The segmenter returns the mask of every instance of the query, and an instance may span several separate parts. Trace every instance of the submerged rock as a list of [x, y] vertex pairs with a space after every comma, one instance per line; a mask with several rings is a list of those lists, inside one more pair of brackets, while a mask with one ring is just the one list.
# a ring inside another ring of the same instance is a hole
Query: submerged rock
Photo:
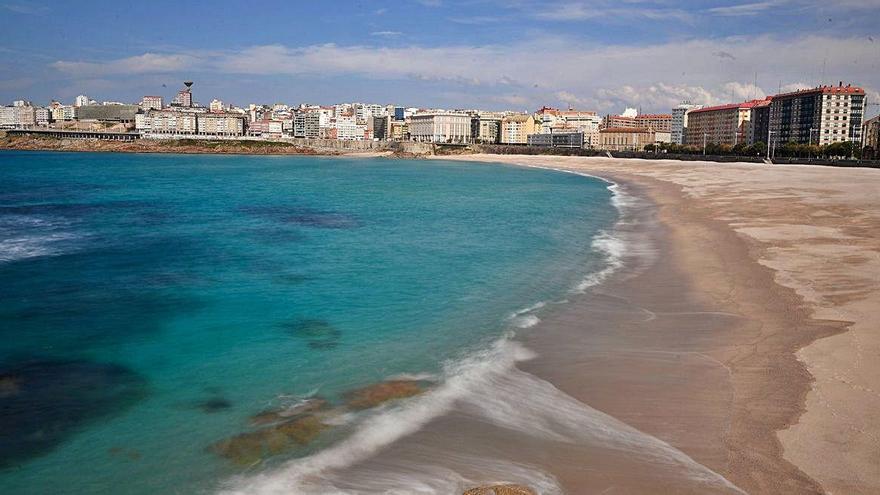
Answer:
[[361, 410], [375, 407], [389, 401], [411, 397], [419, 394], [424, 391], [417, 381], [407, 380], [393, 380], [378, 383], [346, 393], [348, 407], [355, 410]]
[[0, 367], [0, 460], [0, 469], [11, 467], [50, 451], [87, 423], [122, 411], [144, 397], [147, 392], [147, 382], [141, 375], [120, 365], [78, 360], [30, 360]]
[[210, 445], [209, 450], [241, 466], [247, 466], [256, 463], [269, 456], [277, 455], [296, 447], [305, 445], [312, 441], [327, 427], [316, 415], [305, 415], [278, 424], [251, 432], [243, 433]]
[[223, 397], [214, 397], [196, 403], [196, 406], [205, 413], [215, 413], [232, 407], [232, 403]]
[[329, 402], [322, 398], [312, 398], [289, 407], [285, 407], [263, 411], [251, 417], [250, 424], [254, 426], [261, 426], [289, 420], [297, 416], [305, 414], [314, 413], [325, 409], [329, 406]]
[[463, 495], [538, 495], [535, 491], [525, 486], [513, 484], [498, 484], [473, 488], [464, 492]]
[[330, 349], [337, 346], [342, 335], [342, 332], [328, 323], [327, 321], [318, 319], [299, 319], [293, 321], [281, 323], [281, 326], [292, 335], [299, 338], [304, 339], [311, 348], [320, 349]]

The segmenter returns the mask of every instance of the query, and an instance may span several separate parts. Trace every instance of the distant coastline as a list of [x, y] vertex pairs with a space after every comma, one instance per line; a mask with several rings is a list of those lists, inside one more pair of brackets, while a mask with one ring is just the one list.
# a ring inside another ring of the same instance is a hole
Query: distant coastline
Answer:
[[[0, 130], [0, 150], [58, 151], [63, 152], [113, 152], [136, 153], [272, 155], [347, 156], [373, 157], [378, 156], [414, 159], [432, 156], [480, 155], [609, 157], [621, 159], [670, 160], [689, 162], [701, 161], [727, 163], [766, 163], [762, 157], [756, 157], [699, 155], [644, 152], [611, 152], [599, 150], [525, 146], [521, 145], [473, 145], [467, 146], [397, 141], [373, 142], [301, 139], [290, 141], [270, 141], [255, 139], [214, 140], [210, 139], [139, 139], [127, 141], [119, 141], [96, 139], [72, 139], [46, 136], [26, 135], [9, 135]], [[841, 167], [859, 167], [880, 168], [880, 161], [871, 160], [776, 158], [772, 164], [799, 164]]]
[[243, 154], [266, 155], [334, 155], [345, 154], [340, 151], [319, 149], [299, 146], [291, 143], [268, 141], [253, 141], [237, 140], [233, 141], [178, 139], [156, 140], [114, 141], [75, 139], [65, 139], [31, 136], [1, 136], [0, 141], [0, 150], [58, 151], [77, 152], [108, 152], [153, 153], [204, 154]]

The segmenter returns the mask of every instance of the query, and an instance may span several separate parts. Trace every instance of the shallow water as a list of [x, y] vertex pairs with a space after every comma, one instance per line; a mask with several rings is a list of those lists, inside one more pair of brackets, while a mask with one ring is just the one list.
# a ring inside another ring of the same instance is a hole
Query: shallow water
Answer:
[[[272, 473], [292, 457], [315, 463], [353, 442], [379, 446], [412, 432], [460, 399], [459, 391], [474, 385], [467, 373], [487, 363], [508, 368], [509, 349], [497, 339], [510, 329], [532, 327], [545, 309], [539, 302], [557, 300], [609, 265], [592, 240], [618, 219], [607, 185], [599, 180], [554, 172], [473, 164], [376, 159], [0, 152], [0, 398], [4, 419], [16, 418], [28, 427], [14, 429], [13, 442], [1, 448], [0, 486], [10, 493], [81, 492], [173, 493], [208, 492]], [[392, 378], [416, 378], [436, 391], [399, 406], [343, 414], [313, 442], [244, 468], [216, 455], [208, 446], [250, 429], [249, 418], [262, 411], [321, 396], [336, 408], [352, 389]]]

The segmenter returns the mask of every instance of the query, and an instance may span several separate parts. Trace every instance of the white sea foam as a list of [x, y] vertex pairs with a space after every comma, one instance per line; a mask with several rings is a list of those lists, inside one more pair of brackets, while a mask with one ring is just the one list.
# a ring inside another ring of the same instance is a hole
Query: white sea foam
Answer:
[[352, 435], [339, 443], [303, 459], [292, 461], [281, 468], [246, 478], [234, 479], [223, 493], [235, 494], [316, 493], [328, 493], [327, 486], [315, 481], [325, 471], [347, 467], [372, 455], [380, 449], [418, 430], [431, 420], [450, 411], [456, 402], [472, 392], [486, 381], [486, 376], [506, 373], [513, 369], [515, 362], [531, 358], [533, 354], [520, 344], [510, 340], [508, 336], [498, 341], [491, 347], [459, 362], [446, 363], [445, 381], [434, 390], [409, 400], [402, 407], [384, 408], [364, 420]]
[[518, 328], [524, 329], [526, 328], [530, 328], [538, 324], [541, 320], [537, 316], [533, 315], [523, 315], [515, 318], [511, 320], [512, 324]]
[[8, 214], [0, 217], [0, 263], [4, 263], [31, 258], [57, 255], [65, 252], [72, 242], [80, 237], [72, 233], [63, 231], [69, 224], [64, 221], [56, 219], [49, 219], [30, 215]]
[[0, 240], [0, 263], [9, 262], [30, 258], [58, 255], [65, 251], [60, 244], [64, 241], [72, 240], [78, 238], [74, 234], [56, 233], [54, 234], [23, 236], [13, 237]]
[[418, 381], [437, 381], [439, 377], [435, 374], [429, 373], [399, 373], [386, 377], [387, 380]]
[[[341, 476], [338, 471], [365, 460], [390, 444], [421, 429], [425, 424], [457, 407], [499, 425], [530, 436], [562, 442], [591, 444], [624, 452], [632, 458], [674, 469], [694, 483], [707, 489], [740, 492], [722, 477], [661, 440], [641, 432], [568, 396], [549, 383], [516, 368], [515, 363], [535, 356], [528, 349], [506, 336], [488, 349], [457, 363], [448, 363], [444, 374], [445, 379], [437, 388], [394, 407], [380, 408], [362, 422], [351, 436], [337, 444], [308, 457], [292, 461], [270, 471], [231, 480], [221, 492], [227, 494], [327, 494], [413, 493], [434, 494], [452, 493], [473, 482], [450, 468], [435, 464], [402, 466], [398, 469], [380, 473], [371, 472], [368, 479], [357, 480], [356, 488], [344, 488], [353, 482], [350, 471]], [[497, 476], [507, 482], [520, 482], [538, 488], [540, 493], [553, 494], [563, 492], [553, 477], [533, 467], [498, 461]], [[480, 472], [497, 474], [483, 464], [494, 462], [480, 459]]]

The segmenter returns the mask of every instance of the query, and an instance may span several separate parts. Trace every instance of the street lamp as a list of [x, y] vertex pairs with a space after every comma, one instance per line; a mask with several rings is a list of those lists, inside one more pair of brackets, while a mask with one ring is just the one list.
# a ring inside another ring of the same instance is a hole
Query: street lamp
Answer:
[[[812, 136], [814, 131], [819, 132], [819, 129], [816, 129], [811, 127], [810, 130], [809, 141], [808, 154], [811, 161], [812, 157], [812, 149], [811, 151], [812, 143]], [[818, 143], [819, 139], [817, 137], [817, 145], [820, 144]]]

